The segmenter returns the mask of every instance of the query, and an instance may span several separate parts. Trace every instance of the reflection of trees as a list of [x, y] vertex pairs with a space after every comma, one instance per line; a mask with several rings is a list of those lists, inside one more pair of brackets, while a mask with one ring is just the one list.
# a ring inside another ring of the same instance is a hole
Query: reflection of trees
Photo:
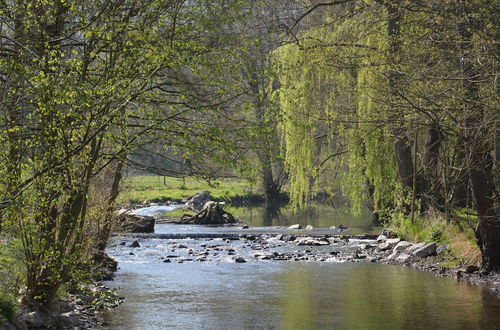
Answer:
[[281, 307], [281, 329], [311, 329], [315, 328], [316, 320], [316, 313], [318, 309], [317, 300], [317, 296], [318, 292], [311, 274], [311, 268], [292, 269], [282, 274], [281, 282], [284, 295], [280, 303]]
[[[449, 279], [436, 279], [433, 275], [399, 267], [400, 266], [372, 266], [368, 273], [366, 267], [356, 267], [352, 269], [345, 283], [342, 298], [346, 307], [346, 327], [356, 329], [404, 329], [427, 328], [433, 326], [439, 328], [474, 328], [478, 324], [481, 311], [481, 297], [477, 289], [464, 286]], [[463, 308], [464, 303], [476, 308]]]
[[277, 220], [281, 217], [282, 211], [281, 213], [281, 208], [285, 204], [281, 203], [266, 203], [263, 214], [263, 226], [273, 226], [273, 220]]

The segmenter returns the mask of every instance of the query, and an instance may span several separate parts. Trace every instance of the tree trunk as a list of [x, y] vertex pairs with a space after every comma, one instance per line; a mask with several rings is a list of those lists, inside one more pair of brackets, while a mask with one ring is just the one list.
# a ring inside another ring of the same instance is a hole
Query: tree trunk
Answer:
[[192, 216], [190, 215], [183, 215], [178, 223], [185, 224], [199, 224], [210, 225], [233, 224], [239, 221], [231, 214], [223, 210], [223, 203], [219, 203], [212, 201], [205, 204], [200, 212]]
[[[271, 150], [271, 142], [269, 139], [268, 134], [265, 133], [261, 135], [263, 140], [258, 143], [257, 155], [259, 160], [262, 179], [262, 186], [268, 203], [279, 200], [279, 186], [276, 182], [273, 173], [272, 159], [270, 154]], [[251, 87], [254, 100], [254, 109], [257, 125], [265, 130], [270, 123], [266, 123], [265, 117], [267, 93], [262, 88], [262, 83], [259, 78], [262, 73], [264, 65], [261, 61], [254, 61], [254, 62], [251, 68], [252, 72], [251, 79]]]
[[[481, 74], [474, 56], [472, 24], [474, 24], [474, 17], [468, 13], [467, 3], [462, 2], [458, 9], [458, 31], [461, 38], [460, 47], [461, 51], [460, 58], [461, 69], [463, 77], [463, 87], [464, 91], [463, 108], [465, 115], [463, 139], [469, 162], [468, 171], [479, 220], [476, 235], [482, 254], [482, 268], [486, 271], [500, 271], [500, 216], [496, 214], [495, 205], [495, 191], [493, 169], [493, 160], [491, 156], [491, 144], [485, 135], [488, 131], [487, 126], [491, 123], [484, 119], [484, 111], [481, 101], [479, 81], [481, 81]], [[464, 14], [467, 19], [463, 19]]]
[[438, 168], [439, 164], [439, 151], [442, 143], [443, 135], [440, 125], [435, 122], [430, 124], [428, 132], [428, 138], [425, 146], [424, 165], [424, 175], [426, 196], [425, 203], [427, 207], [433, 207], [441, 211], [445, 210], [445, 198], [442, 192], [443, 191], [440, 179], [439, 178], [439, 172]]
[[[395, 141], [394, 148], [396, 159], [398, 172], [401, 184], [405, 190], [410, 191], [413, 189], [413, 181], [414, 169], [412, 151], [410, 144], [406, 135], [407, 131], [401, 124], [397, 124], [398, 126], [393, 129], [393, 133]], [[389, 42], [388, 53], [388, 58], [390, 63], [395, 66], [398, 64], [400, 55], [400, 25], [402, 19], [399, 6], [399, 1], [390, 1], [385, 3], [388, 16], [388, 20], [387, 29]], [[389, 87], [389, 96], [391, 104], [398, 100], [399, 96], [397, 92], [399, 85], [399, 80], [400, 74], [396, 68], [388, 73]]]
[[124, 158], [117, 160], [110, 191], [108, 201], [108, 208], [107, 208], [103, 226], [99, 234], [97, 245], [98, 251], [102, 251], [106, 248], [107, 242], [109, 238], [115, 217], [114, 214], [115, 201], [118, 196], [119, 192], [119, 187], [122, 177], [122, 173], [124, 162]]

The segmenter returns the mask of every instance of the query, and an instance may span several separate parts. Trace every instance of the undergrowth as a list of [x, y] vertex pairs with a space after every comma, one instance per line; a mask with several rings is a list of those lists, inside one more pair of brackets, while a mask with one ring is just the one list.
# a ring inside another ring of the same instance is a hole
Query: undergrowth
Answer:
[[477, 264], [481, 258], [481, 254], [475, 238], [474, 230], [477, 225], [477, 217], [466, 210], [459, 209], [455, 211], [448, 217], [441, 213], [434, 212], [416, 217], [412, 223], [410, 217], [399, 214], [394, 215], [390, 225], [392, 230], [396, 232], [398, 236], [406, 240], [417, 242], [435, 242], [439, 244], [445, 245], [449, 252], [444, 257], [443, 265], [448, 266], [455, 266], [467, 264]]

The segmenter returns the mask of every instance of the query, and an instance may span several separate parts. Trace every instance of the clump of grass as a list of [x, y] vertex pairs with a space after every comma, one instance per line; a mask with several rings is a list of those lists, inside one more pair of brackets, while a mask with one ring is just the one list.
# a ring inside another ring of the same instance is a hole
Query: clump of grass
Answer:
[[438, 213], [435, 213], [424, 216], [416, 217], [412, 223], [409, 218], [397, 213], [391, 221], [391, 229], [397, 233], [402, 238], [410, 241], [419, 242], [434, 242], [445, 245], [449, 251], [443, 264], [449, 266], [456, 266], [464, 264], [477, 264], [480, 260], [481, 254], [476, 242], [473, 228], [477, 225], [477, 218], [458, 216], [454, 216], [450, 219], [446, 219], [445, 215]]

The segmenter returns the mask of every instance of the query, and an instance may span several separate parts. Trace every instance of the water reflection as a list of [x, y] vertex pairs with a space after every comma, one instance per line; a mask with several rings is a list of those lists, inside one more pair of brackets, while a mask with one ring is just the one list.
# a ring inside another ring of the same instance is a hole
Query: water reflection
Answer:
[[277, 205], [270, 205], [243, 207], [235, 207], [229, 206], [225, 208], [237, 217], [247, 221], [250, 225], [255, 227], [272, 226], [287, 226], [298, 223], [304, 226], [309, 225], [316, 227], [326, 228], [342, 224], [349, 227], [368, 228], [374, 226], [374, 220], [368, 210], [363, 210], [360, 215], [354, 215], [348, 207], [334, 207], [323, 204], [313, 203], [298, 213], [293, 213], [288, 205], [283, 206]]
[[160, 329], [166, 327], [184, 329], [333, 329], [404, 329], [445, 328], [460, 329], [483, 328], [493, 329], [500, 324], [500, 302], [479, 287], [465, 285], [450, 279], [435, 277], [431, 274], [401, 267], [363, 263], [354, 264], [284, 263], [261, 263], [240, 264], [231, 263], [209, 264], [196, 263], [184, 264], [124, 264], [112, 286], [121, 288], [119, 292], [127, 297], [126, 302], [115, 310], [105, 314], [105, 319], [111, 323], [113, 329]]

